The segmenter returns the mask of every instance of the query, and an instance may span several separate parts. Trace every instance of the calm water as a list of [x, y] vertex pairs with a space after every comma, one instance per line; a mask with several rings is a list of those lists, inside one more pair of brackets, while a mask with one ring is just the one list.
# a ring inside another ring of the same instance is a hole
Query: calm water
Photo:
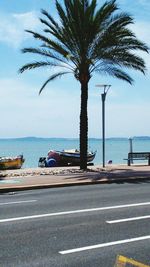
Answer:
[[[12, 139], [0, 140], [0, 156], [15, 156], [23, 153], [25, 158], [25, 162], [23, 166], [25, 168], [34, 167], [38, 167], [38, 160], [40, 156], [46, 156], [48, 151], [48, 150], [52, 149], [57, 150], [79, 148], [79, 143], [78, 139], [53, 139], [27, 138], [22, 139]], [[129, 139], [123, 139], [117, 138], [119, 139], [106, 139], [106, 163], [108, 160], [112, 160], [114, 164], [125, 163], [124, 158], [127, 158], [127, 154], [130, 150]], [[89, 139], [89, 150], [96, 151], [97, 149], [97, 153], [94, 162], [96, 164], [102, 164], [102, 140], [96, 139]], [[150, 151], [150, 139], [133, 139], [133, 151]]]

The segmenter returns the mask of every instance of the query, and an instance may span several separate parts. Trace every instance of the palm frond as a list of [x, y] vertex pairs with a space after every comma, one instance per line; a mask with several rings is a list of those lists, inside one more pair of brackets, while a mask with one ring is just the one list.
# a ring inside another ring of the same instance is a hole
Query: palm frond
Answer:
[[106, 66], [108, 67], [104, 66], [106, 67], [102, 69], [102, 67], [99, 71], [97, 68], [96, 72], [99, 73], [112, 76], [113, 77], [123, 80], [131, 84], [133, 83], [133, 79], [128, 74], [122, 70], [116, 67], [110, 66]]
[[57, 26], [55, 26], [50, 22], [49, 22], [46, 20], [42, 18], [40, 18], [41, 23], [47, 26], [47, 28], [42, 31], [47, 32], [48, 32], [53, 35], [57, 37], [59, 39], [61, 39], [61, 30], [59, 26], [55, 27]]
[[113, 14], [118, 10], [118, 8], [116, 4], [116, 1], [114, 0], [113, 1], [105, 2], [97, 12], [96, 11], [95, 17], [94, 19], [96, 24], [99, 25], [99, 30], [102, 30], [103, 26], [104, 23], [105, 25], [107, 21], [111, 16]]
[[21, 50], [23, 54], [24, 53], [31, 53], [39, 55], [50, 58], [63, 63], [67, 64], [67, 59], [64, 57], [53, 52], [53, 54], [51, 51], [44, 49], [39, 48], [35, 48], [29, 47], [31, 48], [24, 48]]
[[75, 77], [79, 77], [86, 73], [86, 75], [90, 74], [95, 71], [100, 71], [107, 73], [119, 78], [130, 81], [129, 79], [120, 68], [133, 69], [145, 73], [146, 69], [144, 60], [134, 53], [137, 51], [149, 52], [149, 47], [144, 43], [136, 38], [136, 36], [129, 27], [131, 23], [134, 23], [132, 16], [129, 14], [124, 12], [120, 12], [116, 0], [107, 1], [97, 10], [97, 0], [64, 0], [63, 4], [58, 0], [55, 1], [56, 8], [59, 18], [59, 23], [45, 10], [40, 10], [44, 18], [40, 18], [41, 23], [46, 27], [43, 34], [28, 30], [26, 31], [29, 33], [36, 39], [42, 42], [41, 48], [26, 48], [22, 49], [22, 53], [30, 53], [45, 57], [46, 60], [27, 64], [20, 69], [20, 72], [27, 70], [44, 66], [57, 67], [67, 68], [74, 72]]
[[107, 55], [101, 56], [101, 58], [94, 63], [96, 64], [91, 65], [90, 69], [90, 73], [91, 73], [98, 70], [100, 74], [100, 69], [103, 72], [104, 69], [106, 69], [105, 73], [111, 66], [115, 67], [114, 66], [118, 67], [131, 69], [141, 71], [144, 75], [146, 71], [146, 66], [144, 60], [140, 57], [126, 51], [126, 52], [119, 51], [115, 53], [108, 53]]
[[54, 18], [53, 20], [53, 18], [46, 10], [42, 9], [41, 8], [41, 13], [47, 17], [50, 21], [54, 27], [58, 28], [58, 24]]
[[44, 62], [40, 61], [42, 62], [35, 62], [37, 61], [30, 63], [26, 64], [19, 69], [19, 73], [23, 73], [24, 71], [33, 69], [37, 68], [50, 66], [54, 66], [52, 63], [48, 62]]
[[[33, 35], [34, 38], [39, 40], [43, 42], [49, 49], [52, 49], [63, 55], [69, 54], [68, 53], [68, 52], [60, 43], [53, 40], [43, 35], [36, 32], [29, 30], [27, 30], [25, 31]], [[59, 39], [58, 40], [59, 42]]]
[[45, 87], [49, 82], [54, 80], [59, 77], [59, 78], [64, 75], [72, 72], [61, 72], [54, 74], [49, 77], [46, 81], [41, 88], [39, 92], [40, 95], [41, 93]]

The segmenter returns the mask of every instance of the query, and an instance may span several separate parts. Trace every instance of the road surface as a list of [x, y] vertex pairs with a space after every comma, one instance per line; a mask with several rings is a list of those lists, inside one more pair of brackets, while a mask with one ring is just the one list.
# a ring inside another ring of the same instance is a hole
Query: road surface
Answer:
[[117, 255], [122, 255], [142, 263], [150, 266], [150, 184], [148, 181], [141, 183], [104, 184], [99, 185], [83, 186], [27, 191], [3, 194], [0, 195], [0, 267], [47, 267], [51, 266], [55, 267], [59, 266], [64, 267], [109, 267], [114, 266]]

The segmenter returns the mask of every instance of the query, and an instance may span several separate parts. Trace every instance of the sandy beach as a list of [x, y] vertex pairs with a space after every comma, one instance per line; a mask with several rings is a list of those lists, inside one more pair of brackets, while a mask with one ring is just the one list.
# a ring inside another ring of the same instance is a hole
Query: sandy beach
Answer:
[[9, 170], [0, 170], [0, 176], [7, 177], [15, 177], [20, 176], [18, 177], [25, 176], [29, 176], [46, 175], [51, 175], [73, 173], [79, 173], [83, 171], [80, 171], [79, 167], [62, 167], [46, 168], [35, 167], [37, 168], [25, 168]]
[[39, 167], [33, 168], [25, 168], [10, 170], [0, 170], [0, 177], [24, 177], [28, 176], [57, 175], [62, 175], [81, 174], [88, 175], [88, 173], [99, 174], [104, 175], [102, 176], [109, 175], [124, 175], [128, 176], [134, 173], [134, 174], [138, 174], [142, 172], [150, 173], [150, 166], [141, 164], [139, 164], [128, 166], [124, 164], [119, 164], [115, 165], [115, 164], [110, 165], [108, 164], [104, 169], [101, 165], [89, 166], [86, 171], [80, 170], [79, 166], [60, 167], [44, 168]]

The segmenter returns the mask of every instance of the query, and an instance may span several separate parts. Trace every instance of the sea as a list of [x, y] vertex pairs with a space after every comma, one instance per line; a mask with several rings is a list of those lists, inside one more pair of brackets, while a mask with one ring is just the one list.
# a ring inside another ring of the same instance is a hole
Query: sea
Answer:
[[[79, 149], [79, 139], [71, 138], [46, 138], [28, 137], [23, 138], [0, 139], [0, 157], [7, 156], [15, 156], [23, 154], [25, 161], [23, 168], [30, 168], [38, 166], [38, 161], [40, 157], [46, 157], [49, 150], [57, 150], [72, 149], [74, 148]], [[113, 164], [122, 164], [127, 162], [123, 159], [127, 158], [128, 153], [131, 149], [131, 139], [127, 138], [105, 138], [105, 161], [106, 163], [111, 160]], [[96, 156], [93, 162], [95, 166], [96, 165], [102, 165], [102, 139], [93, 138], [89, 138], [88, 143], [88, 151], [97, 151]], [[150, 137], [132, 137], [132, 151], [137, 152], [150, 152]]]

